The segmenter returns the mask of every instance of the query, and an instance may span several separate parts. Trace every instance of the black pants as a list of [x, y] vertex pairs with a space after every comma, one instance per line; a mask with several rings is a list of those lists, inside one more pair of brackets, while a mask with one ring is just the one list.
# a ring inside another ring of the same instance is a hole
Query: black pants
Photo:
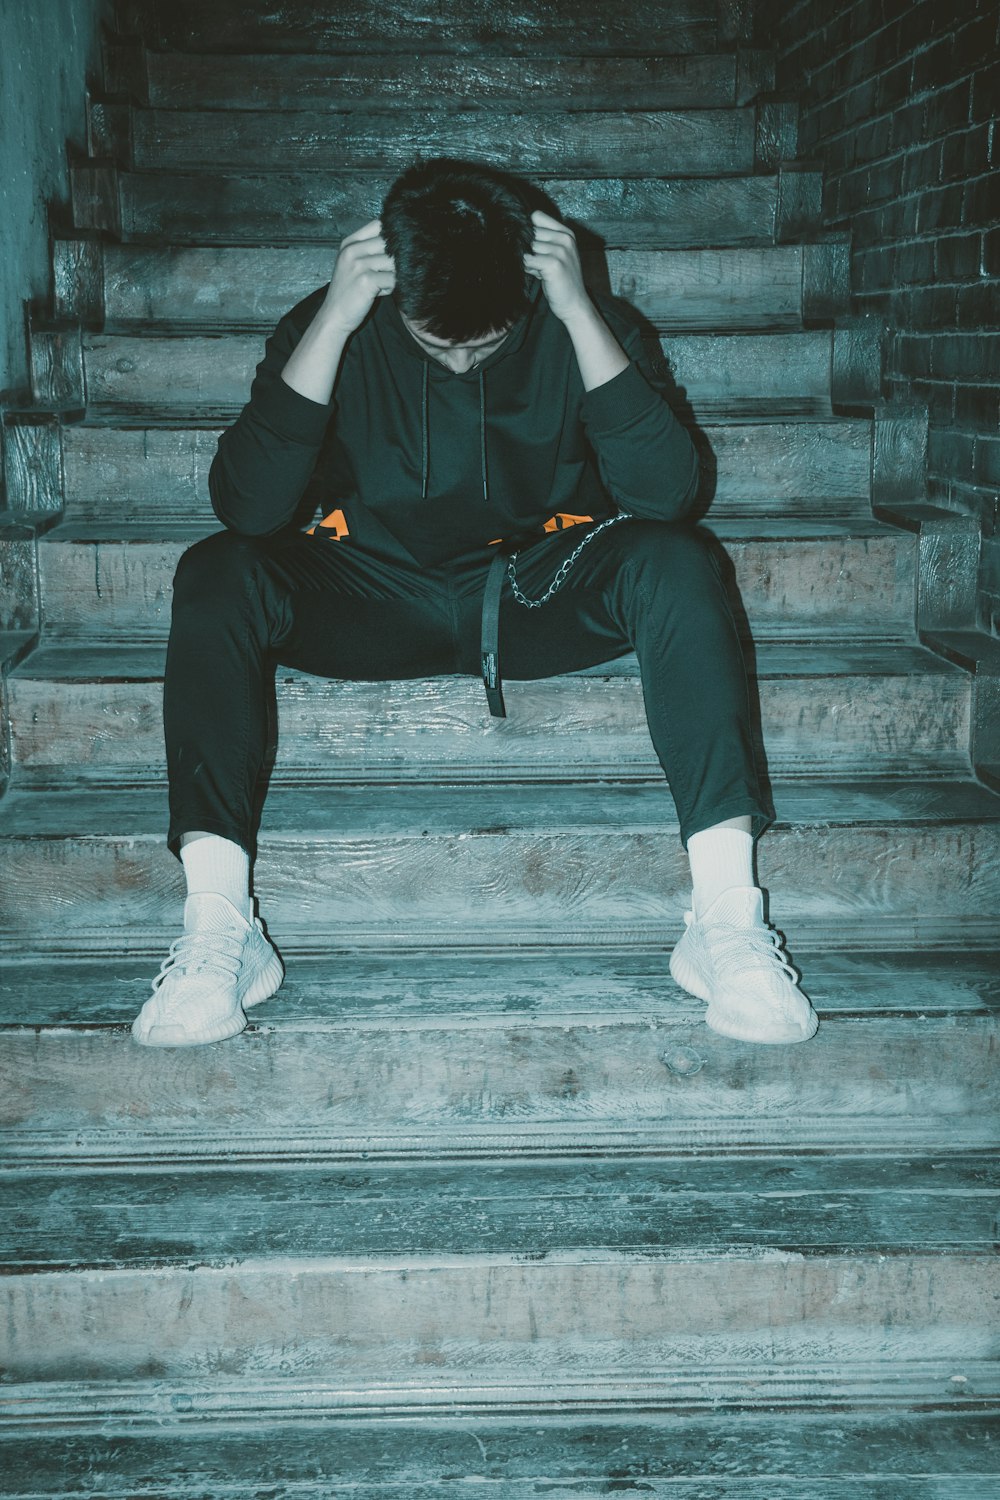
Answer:
[[[169, 785], [169, 848], [178, 857], [182, 832], [201, 830], [226, 836], [255, 856], [263, 779], [276, 750], [270, 706], [277, 663], [319, 676], [363, 680], [415, 678], [445, 674], [480, 674], [480, 608], [490, 552], [421, 570], [372, 556], [351, 542], [290, 530], [269, 538], [248, 538], [223, 530], [186, 549], [176, 569], [164, 689], [164, 724]], [[584, 548], [560, 589], [540, 608], [528, 609], [516, 600], [505, 578], [500, 617], [501, 661], [506, 679], [538, 679], [579, 669], [636, 651], [651, 739], [675, 800], [682, 840], [731, 816], [751, 815], [755, 833], [772, 821], [755, 763], [746, 669], [718, 562], [695, 527], [631, 518], [607, 529]], [[516, 559], [518, 583], [529, 598], [537, 598], [586, 532], [581, 523], [531, 544]]]

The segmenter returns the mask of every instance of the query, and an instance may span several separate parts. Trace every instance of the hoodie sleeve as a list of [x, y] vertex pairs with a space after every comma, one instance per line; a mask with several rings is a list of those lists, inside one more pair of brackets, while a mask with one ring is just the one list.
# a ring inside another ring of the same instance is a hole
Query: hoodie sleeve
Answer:
[[700, 467], [697, 451], [688, 432], [676, 417], [664, 394], [663, 381], [645, 352], [639, 327], [616, 318], [606, 319], [631, 361], [629, 366], [611, 380], [583, 395], [581, 414], [587, 437], [595, 453], [602, 482], [621, 510], [642, 518], [671, 521], [683, 518], [693, 507], [699, 485]]
[[267, 341], [263, 360], [258, 364], [249, 399], [236, 421], [221, 435], [209, 474], [209, 492], [213, 510], [223, 525], [240, 534], [258, 536], [273, 534], [292, 521], [311, 477], [335, 403], [319, 404], [295, 391], [281, 379], [281, 371], [315, 313], [325, 292], [325, 286], [305, 299], [282, 318]]

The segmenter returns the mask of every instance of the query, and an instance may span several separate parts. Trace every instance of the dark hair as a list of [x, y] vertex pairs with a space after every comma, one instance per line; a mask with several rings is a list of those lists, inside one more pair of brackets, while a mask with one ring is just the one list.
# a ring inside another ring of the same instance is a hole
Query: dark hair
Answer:
[[533, 239], [529, 206], [516, 180], [483, 164], [449, 158], [435, 158], [412, 165], [390, 187], [380, 216], [388, 253], [395, 259], [396, 275], [395, 301], [406, 316], [436, 337], [456, 342], [483, 337], [512, 324], [528, 307], [530, 279], [521, 262]]

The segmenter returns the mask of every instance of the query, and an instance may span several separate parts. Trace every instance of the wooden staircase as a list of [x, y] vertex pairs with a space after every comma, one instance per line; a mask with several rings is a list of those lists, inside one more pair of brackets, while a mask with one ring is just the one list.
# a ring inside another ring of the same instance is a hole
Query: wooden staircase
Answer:
[[[879, 327], [848, 312], [849, 239], [820, 227], [820, 168], [796, 158], [794, 102], [778, 98], [738, 0], [399, 5], [120, 0], [86, 159], [73, 165], [73, 222], [54, 245], [54, 306], [32, 329], [33, 404], [5, 417], [0, 626], [7, 787], [0, 804], [1, 1224], [0, 1493], [7, 1496], [472, 1500], [636, 1494], [710, 1500], [981, 1500], [998, 1483], [997, 1010], [1000, 1003], [1000, 758], [995, 647], [973, 629], [975, 527], [926, 504], [923, 413], [882, 401]], [[633, 301], [660, 333], [683, 417], [697, 427], [715, 488], [704, 523], [725, 550], [742, 606], [778, 820], [759, 847], [760, 876], [823, 1024], [806, 1047], [753, 1047], [716, 1036], [666, 970], [689, 887], [672, 806], [649, 740], [634, 656], [560, 679], [506, 684], [510, 719], [490, 721], [478, 679], [343, 683], [278, 669], [280, 742], [255, 877], [260, 909], [288, 963], [287, 983], [236, 1041], [181, 1053], [136, 1048], [127, 1029], [181, 920], [182, 871], [168, 851], [160, 698], [173, 569], [183, 548], [217, 528], [205, 484], [218, 435], [243, 404], [264, 337], [284, 310], [326, 279], [338, 239], [375, 214], [388, 181], [417, 154], [448, 152], [492, 160], [537, 179], [580, 225], [591, 279]]]

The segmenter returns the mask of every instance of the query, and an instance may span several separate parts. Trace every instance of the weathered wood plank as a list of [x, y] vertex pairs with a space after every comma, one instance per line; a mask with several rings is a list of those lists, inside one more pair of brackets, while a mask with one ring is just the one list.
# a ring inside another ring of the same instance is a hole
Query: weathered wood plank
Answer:
[[[175, 248], [147, 246], [104, 245], [104, 311], [112, 330], [116, 323], [195, 325], [201, 328], [272, 326], [289, 308], [329, 280], [337, 252], [324, 246]], [[625, 298], [660, 328], [758, 328], [800, 324], [805, 261], [824, 247], [791, 245], [726, 249], [638, 251], [615, 250], [585, 255], [587, 276], [593, 286]]]
[[[663, 1019], [665, 966], [662, 943], [653, 948], [531, 950], [510, 948], [500, 966], [491, 952], [410, 952], [403, 967], [395, 955], [364, 950], [317, 957], [295, 956], [276, 1002], [282, 1031], [339, 1028], [352, 1024], [383, 1025], [461, 1023], [493, 1024], [517, 1017], [527, 1026], [543, 1020], [638, 1018], [648, 1022]], [[812, 1001], [829, 1021], [852, 1016], [949, 1017], [1000, 1012], [1000, 976], [991, 954], [812, 952], [794, 946]], [[159, 962], [114, 954], [59, 963], [27, 957], [6, 960], [0, 976], [0, 1026], [88, 1028], [121, 1024], [128, 997], [143, 998]], [[691, 1002], [677, 991], [672, 1002], [676, 1019], [689, 1012]], [[252, 1020], [267, 1027], [278, 1019], [258, 1010]]]
[[502, 0], [485, 9], [470, 10], [461, 0], [436, 0], [419, 7], [375, 6], [364, 0], [343, 0], [335, 7], [312, 0], [268, 0], [248, 11], [244, 5], [227, 0], [208, 9], [196, 0], [178, 0], [167, 10], [149, 0], [123, 0], [118, 9], [118, 29], [141, 34], [155, 47], [198, 52], [357, 52], [378, 51], [471, 53], [475, 55], [562, 52], [608, 54], [714, 51], [718, 27], [716, 0], [672, 0], [668, 17], [657, 0], [638, 0], [626, 10], [610, 10], [604, 0], [581, 0], [570, 6], [538, 0]]
[[829, 1362], [951, 1357], [961, 1361], [995, 1357], [998, 1292], [993, 1257], [964, 1255], [806, 1256], [781, 1253], [667, 1261], [599, 1250], [587, 1256], [555, 1253], [543, 1259], [469, 1255], [439, 1262], [411, 1255], [366, 1262], [289, 1255], [262, 1263], [161, 1271], [154, 1275], [128, 1270], [0, 1277], [0, 1343], [9, 1380], [145, 1379], [203, 1379], [207, 1368], [231, 1376], [336, 1376], [341, 1383], [416, 1380], [453, 1394], [456, 1381], [508, 1383], [604, 1372], [620, 1378], [666, 1365], [809, 1359], [821, 1348]]
[[683, 110], [504, 113], [498, 120], [480, 110], [432, 112], [425, 107], [402, 115], [360, 112], [139, 110], [133, 114], [132, 165], [138, 168], [302, 171], [336, 162], [338, 173], [401, 171], [419, 157], [443, 155], [488, 162], [515, 173], [606, 177], [678, 177], [749, 173], [754, 170], [755, 107]]
[[999, 1167], [992, 1156], [952, 1156], [944, 1183], [939, 1161], [904, 1158], [818, 1158], [603, 1160], [408, 1165], [404, 1172], [384, 1164], [304, 1171], [280, 1165], [254, 1170], [132, 1172], [99, 1175], [0, 1173], [0, 1213], [8, 1227], [0, 1259], [5, 1271], [206, 1264], [287, 1254], [350, 1256], [493, 1253], [530, 1254], [543, 1242], [549, 1252], [603, 1247], [666, 1260], [702, 1253], [743, 1255], [749, 1247], [810, 1255], [835, 1249], [850, 1258], [878, 1249], [894, 1254], [949, 1248], [992, 1252]]
[[[291, 780], [330, 767], [345, 779], [454, 774], [488, 777], [499, 772], [561, 777], [568, 771], [656, 776], [660, 771], [649, 737], [636, 659], [632, 653], [608, 675], [576, 674], [537, 683], [509, 682], [509, 717], [492, 732], [484, 726], [482, 695], [477, 680], [454, 677], [367, 683], [332, 681], [283, 668], [278, 671], [279, 752], [275, 780]], [[905, 648], [841, 650], [761, 647], [756, 654], [764, 740], [771, 770], [785, 774], [901, 774], [968, 771], [971, 677], [957, 671], [925, 670], [930, 654]], [[159, 777], [166, 775], [162, 739], [162, 648], [119, 650], [69, 643], [41, 648], [9, 676], [10, 726], [14, 762], [21, 768], [118, 768]]]
[[[737, 53], [632, 56], [584, 55], [506, 57], [481, 54], [420, 53], [411, 57], [393, 53], [225, 56], [153, 51], [147, 53], [148, 103], [161, 108], [312, 110], [333, 112], [348, 107], [355, 111], [399, 109], [478, 108], [503, 104], [520, 109], [614, 109], [626, 101], [630, 109], [719, 108], [744, 102], [736, 90]], [[744, 73], [765, 67], [767, 53], [745, 49], [738, 57]]]
[[[331, 177], [328, 172], [250, 173], [120, 173], [116, 180], [95, 177], [89, 168], [77, 167], [76, 225], [80, 228], [114, 226], [120, 209], [123, 239], [138, 242], [261, 244], [319, 239], [331, 245], [378, 214], [392, 176]], [[760, 245], [804, 237], [810, 225], [819, 225], [821, 177], [818, 173], [785, 171], [773, 176], [642, 179], [544, 179], [545, 189], [563, 212], [609, 246], [625, 248]]]
[[[273, 787], [265, 804], [256, 879], [279, 943], [314, 952], [349, 946], [471, 946], [510, 941], [592, 945], [674, 941], [691, 886], [666, 785], [591, 785], [517, 785], [516, 797], [508, 787], [408, 785], [405, 798], [387, 796], [384, 787]], [[1000, 799], [974, 783], [913, 781], [780, 782], [774, 790], [779, 819], [759, 848], [759, 882], [775, 894], [771, 918], [801, 946], [916, 948], [997, 947], [1000, 904]], [[5, 944], [47, 952], [82, 952], [98, 938], [102, 949], [156, 951], [174, 936], [183, 884], [179, 862], [165, 848], [167, 802], [163, 790], [24, 792], [14, 785], [0, 801], [0, 908]], [[49, 918], [53, 905], [61, 911], [57, 929]]]
[[[160, 1494], [172, 1500], [232, 1500], [234, 1479], [246, 1497], [290, 1487], [305, 1500], [384, 1500], [397, 1493], [409, 1500], [495, 1500], [501, 1485], [505, 1500], [536, 1500], [540, 1491], [599, 1495], [631, 1483], [652, 1500], [760, 1500], [764, 1484], [768, 1500], [981, 1500], [994, 1478], [995, 1416], [957, 1409], [952, 1365], [894, 1365], [891, 1370], [764, 1364], [731, 1370], [672, 1371], [659, 1385], [635, 1379], [619, 1410], [555, 1411], [556, 1393], [542, 1389], [517, 1417], [472, 1411], [475, 1394], [465, 1381], [452, 1396], [452, 1416], [426, 1409], [417, 1423], [388, 1392], [382, 1400], [400, 1410], [394, 1421], [376, 1410], [376, 1392], [367, 1411], [345, 1393], [289, 1380], [287, 1408], [310, 1413], [285, 1423], [257, 1384], [225, 1383], [226, 1407], [202, 1388], [157, 1386], [158, 1406], [140, 1383], [112, 1388], [117, 1415], [102, 1422], [90, 1412], [99, 1392], [94, 1383], [19, 1391], [23, 1404], [48, 1421], [43, 1442], [23, 1418], [3, 1447], [10, 1481], [28, 1495], [50, 1493], [91, 1499], [94, 1473], [113, 1494], [138, 1494], [153, 1474]], [[834, 1416], [822, 1410], [820, 1383], [825, 1382]], [[73, 1412], [73, 1430], [62, 1430], [61, 1413]], [[905, 1390], [913, 1409], [906, 1410], [896, 1396]]]
[[[914, 615], [915, 539], [872, 523], [794, 521], [724, 522], [721, 518], [705, 531], [721, 538], [733, 570], [733, 582], [755, 635], [772, 638], [800, 635], [804, 626], [838, 635], [911, 634]], [[201, 535], [220, 529], [217, 523], [203, 531], [191, 526], [169, 540], [152, 540], [133, 530], [124, 537], [106, 538], [107, 524], [88, 537], [84, 527], [59, 526], [43, 538], [39, 548], [42, 612], [48, 625], [100, 635], [121, 632], [151, 637], [169, 629], [173, 577], [181, 552]], [[358, 629], [368, 606], [359, 602]], [[478, 622], [470, 603], [469, 628]], [[513, 600], [505, 599], [503, 608], [518, 608]]]
[[[806, 420], [705, 424], [702, 429], [714, 471], [711, 515], [777, 515], [802, 511], [831, 516], [847, 511], [869, 515], [872, 421], [862, 418], [838, 418], [819, 422]], [[71, 517], [102, 516], [110, 525], [114, 518], [184, 518], [216, 524], [209, 505], [207, 479], [219, 436], [219, 429], [171, 425], [161, 426], [73, 424], [62, 431], [66, 499]]]
[[[778, 333], [680, 334], [661, 340], [661, 347], [683, 404], [689, 405], [696, 421], [718, 414], [731, 417], [746, 413], [827, 414], [831, 411], [831, 357], [838, 337], [827, 330], [788, 331]], [[84, 334], [83, 351], [89, 407], [99, 413], [103, 408], [217, 413], [228, 408], [238, 411], [247, 398], [256, 365], [263, 356], [263, 341], [259, 335], [236, 333], [159, 335], [155, 334]]]

